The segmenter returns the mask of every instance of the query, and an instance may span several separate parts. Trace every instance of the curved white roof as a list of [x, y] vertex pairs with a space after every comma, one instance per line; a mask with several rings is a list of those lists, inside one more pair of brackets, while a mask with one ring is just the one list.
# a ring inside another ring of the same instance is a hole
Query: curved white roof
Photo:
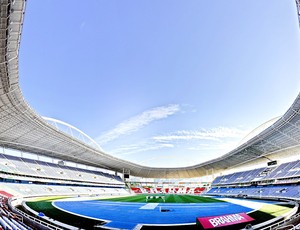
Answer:
[[[271, 126], [245, 143], [228, 153], [216, 159], [189, 167], [173, 168], [161, 168], [147, 167], [116, 158], [77, 139], [69, 135], [58, 130], [54, 126], [50, 125], [31, 108], [24, 99], [19, 85], [18, 62], [19, 49], [25, 6], [25, 0], [2, 0], [0, 12], [0, 92], [0, 145], [6, 147], [32, 152], [52, 157], [117, 171], [130, 170], [130, 174], [135, 176], [155, 178], [181, 178], [198, 177], [239, 165], [262, 157], [271, 153], [300, 145], [300, 93], [286, 113]], [[299, 0], [296, 0], [299, 14], [300, 7]]]
[[94, 148], [99, 149], [97, 150], [103, 151], [103, 150], [97, 142], [85, 133], [79, 129], [67, 123], [60, 120], [43, 116], [42, 118], [50, 124], [57, 128], [59, 130], [66, 133], [74, 138], [78, 139], [89, 145]]

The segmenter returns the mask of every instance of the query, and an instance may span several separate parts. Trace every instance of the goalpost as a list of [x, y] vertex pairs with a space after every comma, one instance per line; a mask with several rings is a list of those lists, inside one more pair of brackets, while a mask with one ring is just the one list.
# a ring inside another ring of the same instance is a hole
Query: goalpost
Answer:
[[161, 196], [146, 196], [145, 198], [147, 203], [149, 201], [147, 200], [155, 199], [159, 199], [159, 198], [163, 200], [164, 204], [165, 202], [165, 196], [159, 195]]

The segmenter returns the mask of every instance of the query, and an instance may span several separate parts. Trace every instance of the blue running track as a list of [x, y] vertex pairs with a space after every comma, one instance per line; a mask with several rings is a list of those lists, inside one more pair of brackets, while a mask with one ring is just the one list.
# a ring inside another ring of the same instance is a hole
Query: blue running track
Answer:
[[[73, 214], [95, 219], [104, 220], [108, 222], [105, 226], [110, 228], [129, 229], [133, 229], [137, 224], [158, 225], [166, 224], [170, 225], [179, 224], [195, 224], [197, 217], [213, 216], [218, 215], [230, 214], [253, 211], [253, 209], [239, 205], [227, 202], [213, 203], [180, 203], [182, 204], [174, 203], [160, 203], [152, 209], [140, 209], [148, 203], [120, 202], [105, 201], [93, 200], [89, 200], [85, 201], [57, 201], [53, 202], [54, 206], [62, 210]], [[161, 209], [169, 211], [161, 212]]]

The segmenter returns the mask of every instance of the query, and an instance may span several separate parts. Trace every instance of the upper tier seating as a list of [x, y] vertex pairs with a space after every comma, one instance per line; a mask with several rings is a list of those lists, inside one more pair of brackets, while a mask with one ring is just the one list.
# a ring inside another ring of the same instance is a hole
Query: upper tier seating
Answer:
[[273, 179], [286, 178], [300, 176], [300, 160], [298, 160], [296, 161], [290, 162], [282, 164], [265, 177], [265, 179]]
[[217, 177], [212, 183], [213, 186], [218, 185], [246, 183], [258, 181], [269, 180], [279, 179], [283, 179], [300, 176], [300, 160], [299, 160], [291, 162], [285, 163], [284, 163], [276, 167], [267, 167], [250, 170], [241, 172], [238, 172], [230, 174]]
[[99, 171], [94, 171], [57, 164], [27, 159], [22, 158], [8, 155], [0, 154], [0, 172], [6, 173], [13, 174], [35, 177], [40, 178], [51, 178], [55, 179], [76, 181], [89, 182], [95, 183], [116, 184], [124, 184], [121, 178], [117, 176]]

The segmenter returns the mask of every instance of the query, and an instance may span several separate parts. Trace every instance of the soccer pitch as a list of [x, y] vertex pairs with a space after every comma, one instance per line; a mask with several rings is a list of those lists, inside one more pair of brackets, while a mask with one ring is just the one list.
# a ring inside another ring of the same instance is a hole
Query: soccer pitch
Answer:
[[209, 197], [191, 195], [187, 195], [183, 194], [184, 195], [176, 194], [138, 194], [140, 195], [122, 197], [99, 199], [100, 200], [112, 201], [121, 202], [137, 202], [141, 203], [145, 202], [150, 203], [209, 203], [224, 202], [224, 201], [216, 199]]

